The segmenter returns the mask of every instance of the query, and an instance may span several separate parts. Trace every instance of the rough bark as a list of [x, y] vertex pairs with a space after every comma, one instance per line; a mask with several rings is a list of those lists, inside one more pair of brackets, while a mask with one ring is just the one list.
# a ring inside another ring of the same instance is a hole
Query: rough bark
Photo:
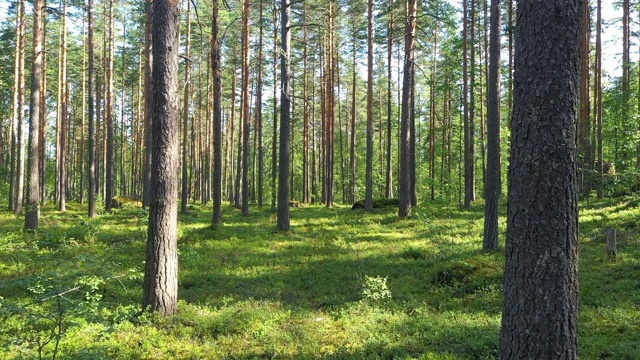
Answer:
[[258, 54], [258, 69], [257, 88], [255, 118], [256, 116], [257, 148], [257, 164], [254, 165], [258, 167], [257, 176], [258, 207], [262, 209], [264, 200], [264, 186], [263, 182], [264, 174], [264, 153], [263, 149], [262, 112], [263, 75], [263, 40], [264, 36], [263, 13], [263, 1], [260, 1], [259, 8], [259, 31]]
[[468, 74], [469, 74], [468, 63], [468, 0], [463, 0], [463, 55], [462, 53], [463, 61], [462, 67], [463, 69], [463, 106], [464, 140], [464, 207], [468, 208], [472, 200], [471, 199], [470, 185], [469, 181], [470, 177], [469, 175], [471, 167], [472, 160], [470, 153], [470, 144], [472, 135], [471, 133], [469, 111], [469, 83]]
[[105, 175], [105, 192], [104, 203], [106, 212], [111, 212], [112, 208], [112, 203], [111, 199], [114, 197], [115, 159], [115, 145], [114, 122], [114, 45], [115, 47], [114, 24], [115, 21], [113, 0], [109, 0], [108, 22], [109, 20], [108, 35], [107, 66], [106, 73], [106, 98], [104, 124], [106, 129]]
[[356, 142], [356, 114], [357, 110], [356, 105], [357, 70], [357, 30], [355, 18], [352, 25], [353, 29], [353, 44], [352, 57], [353, 55], [352, 64], [352, 82], [351, 105], [351, 122], [350, 145], [350, 162], [351, 172], [349, 192], [349, 197], [348, 201], [351, 203], [356, 201], [356, 183], [357, 173]]
[[213, 125], [214, 159], [213, 182], [213, 217], [212, 221], [213, 225], [218, 225], [222, 223], [221, 203], [222, 201], [222, 117], [221, 100], [222, 96], [221, 75], [221, 63], [219, 35], [219, 0], [213, 0], [212, 35], [212, 55], [211, 57], [213, 73]]
[[189, 195], [188, 166], [188, 140], [189, 118], [190, 111], [189, 110], [190, 89], [191, 75], [191, 66], [190, 55], [191, 51], [190, 47], [191, 41], [191, 1], [187, 1], [186, 41], [185, 66], [184, 89], [182, 121], [182, 155], [181, 178], [181, 212], [183, 213], [187, 212], [188, 199]]
[[88, 153], [89, 160], [88, 173], [88, 215], [91, 219], [96, 216], [96, 134], [95, 107], [95, 82], [94, 33], [93, 4], [93, 0], [88, 0], [87, 8], [88, 24], [88, 62], [89, 66], [88, 73]]
[[249, 102], [250, 102], [249, 95], [250, 80], [249, 69], [249, 51], [250, 35], [249, 28], [250, 6], [250, 0], [244, 0], [243, 13], [243, 45], [242, 56], [243, 60], [242, 67], [242, 125], [243, 123], [242, 132], [242, 194], [242, 215], [249, 215], [250, 184], [249, 182], [250, 160], [250, 134], [251, 118]]
[[36, 0], [34, 4], [34, 16], [32, 76], [31, 81], [31, 97], [29, 127], [29, 146], [28, 163], [27, 194], [25, 214], [25, 230], [38, 230], [40, 214], [40, 159], [39, 153], [40, 127], [40, 113], [45, 110], [41, 107], [43, 71], [44, 73], [43, 64], [44, 22], [43, 13], [45, 5], [44, 0]]
[[365, 201], [365, 211], [373, 211], [373, 0], [368, 0], [368, 31], [367, 62], [368, 66], [367, 75], [367, 142], [366, 165], [366, 178]]
[[487, 106], [488, 110], [487, 129], [487, 167], [485, 181], [485, 216], [484, 229], [483, 250], [493, 250], [498, 248], [498, 202], [500, 191], [500, 175], [501, 171], [500, 158], [500, 96], [499, 92], [500, 86], [500, 0], [491, 0], [490, 19], [490, 37], [488, 89], [488, 101]]
[[62, 36], [61, 52], [62, 56], [60, 60], [61, 64], [61, 72], [60, 76], [61, 82], [58, 86], [61, 88], [60, 127], [58, 130], [60, 141], [60, 146], [58, 149], [60, 162], [58, 183], [59, 189], [58, 210], [62, 212], [66, 211], [67, 181], [68, 172], [67, 169], [67, 162], [68, 150], [67, 146], [68, 98], [67, 67], [67, 30], [66, 26], [67, 8], [67, 3], [63, 0]]
[[399, 217], [407, 217], [411, 215], [411, 207], [412, 195], [410, 190], [411, 176], [411, 158], [410, 154], [412, 137], [411, 128], [412, 105], [413, 93], [414, 51], [416, 20], [417, 0], [409, 0], [408, 5], [408, 10], [405, 28], [405, 55], [402, 94], [401, 123], [400, 152], [399, 195]]
[[145, 97], [144, 116], [144, 127], [145, 147], [143, 173], [143, 198], [142, 202], [144, 207], [148, 206], [150, 201], [151, 181], [152, 143], [152, 131], [153, 119], [151, 115], [153, 105], [152, 86], [152, 66], [153, 56], [152, 27], [153, 5], [154, 0], [146, 0], [146, 4], [145, 43], [145, 84], [144, 93]]
[[393, 16], [393, 0], [389, 0], [389, 7], [390, 5], [387, 39], [387, 128], [386, 151], [386, 170], [385, 193], [387, 198], [393, 198], [393, 189], [392, 150], [392, 126], [393, 118], [391, 97], [392, 99], [392, 66], [393, 44], [394, 14]]
[[510, 159], [505, 280], [504, 291], [505, 301], [502, 323], [500, 355], [502, 359], [577, 359], [578, 284], [577, 273], [577, 241], [578, 223], [577, 194], [577, 135], [581, 17], [582, 6], [579, 0], [541, 2], [529, 0], [520, 0], [518, 8], [516, 39], [514, 86], [514, 110]]
[[277, 67], [278, 53], [277, 49], [278, 37], [277, 14], [278, 10], [274, 3], [273, 12], [273, 35], [274, 39], [273, 64], [273, 120], [272, 149], [271, 179], [272, 183], [271, 192], [272, 192], [271, 207], [275, 209], [276, 205], [278, 168], [278, 150], [277, 146], [278, 140], [278, 125], [277, 88]]
[[152, 130], [153, 142], [151, 196], [143, 295], [143, 305], [150, 310], [165, 314], [174, 314], [177, 310], [178, 270], [177, 243], [177, 173], [179, 165], [179, 128], [178, 93], [179, 9], [178, 0], [154, 0], [153, 21], [153, 102], [152, 115], [154, 120]]
[[290, 56], [291, 41], [290, 24], [290, 14], [291, 12], [289, 0], [281, 0], [281, 24], [282, 44], [280, 60], [281, 66], [281, 111], [279, 169], [278, 202], [278, 208], [277, 227], [281, 230], [288, 231], [290, 227], [289, 194], [289, 167], [290, 145], [290, 110], [291, 102], [290, 95], [291, 91], [290, 76], [291, 71]]

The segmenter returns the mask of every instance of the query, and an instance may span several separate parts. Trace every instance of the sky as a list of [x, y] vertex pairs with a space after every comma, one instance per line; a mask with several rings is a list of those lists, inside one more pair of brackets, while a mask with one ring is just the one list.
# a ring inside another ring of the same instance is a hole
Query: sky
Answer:
[[[603, 63], [604, 71], [610, 75], [621, 76], [621, 44], [621, 30], [619, 25], [615, 27], [604, 26], [603, 31]], [[621, 10], [615, 10], [612, 1], [602, 1], [603, 10], [603, 19], [606, 24], [612, 20], [621, 18]], [[7, 10], [9, 6], [9, 0], [0, 0], [0, 22], [4, 21], [7, 16]], [[632, 59], [637, 58], [637, 49], [632, 42]], [[460, 0], [448, 0], [456, 6], [460, 6]], [[593, 29], [593, 36], [595, 36], [595, 29]]]

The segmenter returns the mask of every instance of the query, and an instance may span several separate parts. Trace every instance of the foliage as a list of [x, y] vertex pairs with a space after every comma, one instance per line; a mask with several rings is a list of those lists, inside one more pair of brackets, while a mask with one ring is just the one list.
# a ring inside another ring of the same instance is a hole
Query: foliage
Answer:
[[[68, 212], [59, 213], [45, 206], [42, 231], [34, 234], [22, 233], [22, 220], [7, 211], [0, 213], [0, 332], [0, 358], [50, 358], [54, 356], [67, 359], [148, 358], [206, 358], [354, 359], [358, 358], [491, 359], [497, 356], [502, 298], [503, 254], [481, 252], [482, 206], [474, 205], [469, 211], [438, 203], [420, 205], [411, 219], [398, 220], [395, 209], [378, 209], [372, 213], [355, 212], [346, 207], [328, 208], [311, 206], [292, 209], [292, 230], [286, 234], [274, 231], [275, 212], [255, 209], [246, 217], [230, 207], [223, 208], [226, 224], [213, 230], [209, 225], [210, 209], [196, 205], [189, 213], [181, 215], [179, 247], [180, 269], [179, 314], [165, 318], [140, 313], [141, 286], [146, 234], [146, 212], [129, 206], [95, 219], [85, 219], [84, 208], [72, 203]], [[638, 352], [639, 294], [636, 290], [639, 275], [637, 238], [640, 215], [635, 198], [582, 203], [580, 247], [581, 297], [580, 351], [583, 358], [633, 359]], [[619, 256], [614, 260], [605, 255], [602, 230], [610, 226], [619, 229]]]

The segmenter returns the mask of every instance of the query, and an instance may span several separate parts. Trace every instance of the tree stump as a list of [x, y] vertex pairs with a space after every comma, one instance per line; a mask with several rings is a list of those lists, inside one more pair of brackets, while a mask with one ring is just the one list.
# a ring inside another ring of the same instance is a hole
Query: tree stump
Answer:
[[606, 238], [607, 254], [611, 256], [615, 256], [617, 255], [617, 251], [616, 240], [617, 234], [616, 229], [612, 228], [610, 228], [606, 230]]

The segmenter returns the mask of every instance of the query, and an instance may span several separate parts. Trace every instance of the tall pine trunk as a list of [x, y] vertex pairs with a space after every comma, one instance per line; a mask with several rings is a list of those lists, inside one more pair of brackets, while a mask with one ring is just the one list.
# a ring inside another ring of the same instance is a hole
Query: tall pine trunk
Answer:
[[408, 9], [405, 27], [405, 55], [402, 92], [400, 152], [399, 193], [399, 216], [403, 218], [411, 215], [411, 205], [412, 201], [411, 186], [411, 164], [412, 166], [411, 147], [412, 138], [411, 125], [413, 92], [414, 88], [413, 84], [415, 35], [416, 27], [417, 0], [408, 0]]
[[242, 215], [249, 215], [249, 205], [250, 193], [249, 189], [250, 151], [250, 128], [251, 124], [249, 90], [250, 85], [249, 76], [249, 51], [250, 35], [249, 28], [250, 6], [250, 0], [244, 0], [243, 19], [243, 26], [242, 75], [242, 165]]
[[150, 208], [143, 294], [143, 306], [152, 311], [156, 311], [164, 315], [176, 313], [177, 309], [178, 277], [177, 232], [177, 173], [179, 165], [178, 151], [179, 147], [178, 74], [179, 29], [179, 3], [174, 0], [153, 0], [153, 102], [152, 115], [154, 120], [152, 130], [153, 140], [152, 171], [150, 201]]
[[186, 45], [185, 64], [185, 70], [184, 87], [182, 133], [182, 149], [181, 184], [181, 212], [187, 212], [188, 199], [189, 195], [188, 191], [189, 187], [188, 174], [188, 145], [189, 113], [190, 115], [189, 106], [191, 73], [191, 66], [190, 55], [191, 51], [190, 47], [191, 39], [191, 2], [187, 1]]
[[109, 0], [109, 8], [108, 19], [109, 23], [108, 34], [108, 41], [106, 79], [106, 94], [105, 115], [104, 119], [106, 130], [105, 176], [105, 198], [104, 196], [105, 211], [110, 213], [112, 206], [112, 199], [114, 196], [115, 160], [115, 145], [114, 122], [114, 48], [115, 44], [114, 35], [114, 24], [115, 20], [114, 11], [114, 0]]
[[488, 143], [487, 150], [488, 151], [486, 177], [485, 178], [485, 215], [483, 249], [488, 250], [498, 249], [498, 203], [500, 183], [500, 93], [499, 95], [500, 84], [500, 0], [491, 0], [490, 31], [490, 38], [488, 90], [488, 104], [487, 139]]
[[213, 182], [213, 217], [212, 221], [213, 225], [218, 225], [222, 223], [221, 203], [222, 201], [222, 117], [221, 100], [222, 96], [221, 75], [221, 60], [219, 36], [219, 0], [214, 0], [213, 4], [211, 58], [213, 74], [213, 125], [214, 159]]
[[291, 71], [290, 56], [291, 41], [290, 22], [290, 16], [291, 12], [289, 0], [281, 0], [281, 29], [282, 35], [281, 60], [281, 115], [280, 138], [279, 171], [278, 202], [278, 208], [277, 227], [281, 230], [288, 231], [290, 227], [289, 198], [289, 178], [290, 134], [290, 108], [291, 104], [290, 95], [291, 91], [290, 76]]
[[44, 22], [43, 13], [45, 5], [44, 0], [36, 0], [34, 4], [34, 11], [33, 54], [31, 88], [31, 97], [29, 127], [29, 147], [28, 162], [27, 195], [25, 217], [25, 230], [37, 230], [39, 225], [40, 211], [40, 161], [39, 146], [40, 136], [40, 114], [45, 108], [41, 108], [42, 102], [42, 82], [44, 74], [43, 61], [44, 54], [43, 50], [44, 36]]
[[368, 31], [367, 62], [368, 66], [367, 77], [367, 142], [366, 165], [366, 181], [365, 204], [365, 210], [369, 211], [373, 211], [373, 0], [368, 0]]

